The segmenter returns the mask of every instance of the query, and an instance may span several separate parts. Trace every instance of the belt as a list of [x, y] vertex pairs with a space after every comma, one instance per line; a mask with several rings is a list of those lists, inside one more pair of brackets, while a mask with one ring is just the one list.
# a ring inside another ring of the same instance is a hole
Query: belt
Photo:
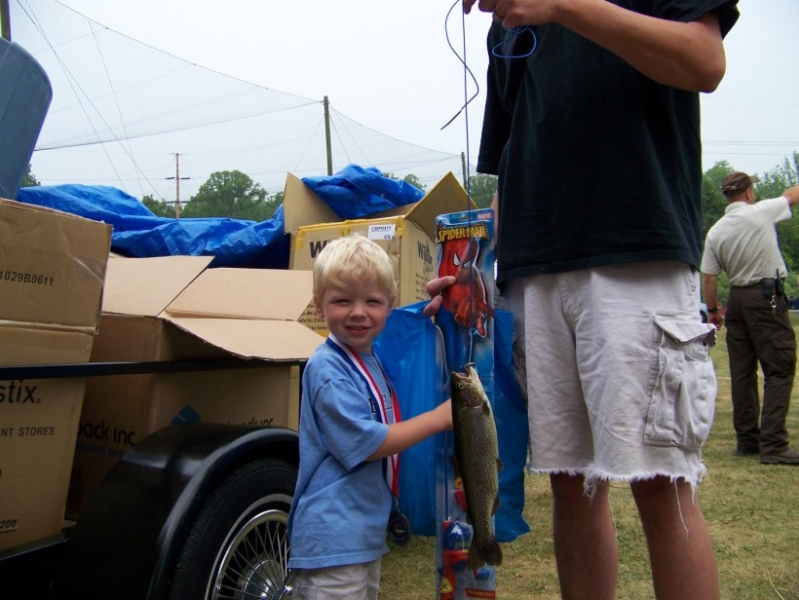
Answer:
[[757, 287], [772, 287], [778, 282], [784, 282], [786, 278], [764, 278], [758, 281], [747, 285], [741, 286], [731, 286], [731, 289], [747, 289]]

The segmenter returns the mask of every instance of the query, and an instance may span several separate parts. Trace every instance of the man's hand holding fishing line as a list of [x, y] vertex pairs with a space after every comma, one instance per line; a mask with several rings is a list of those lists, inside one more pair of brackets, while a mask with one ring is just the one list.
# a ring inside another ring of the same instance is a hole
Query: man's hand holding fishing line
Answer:
[[711, 92], [716, 89], [726, 71], [726, 62], [716, 13], [710, 12], [693, 21], [681, 22], [652, 17], [625, 9], [603, 0], [463, 0], [463, 10], [467, 15], [476, 3], [480, 11], [489, 12], [507, 29], [528, 25], [542, 25], [548, 23], [557, 23], [592, 41], [617, 55], [643, 74], [659, 83], [688, 91]]
[[560, 0], [524, 0], [518, 1], [508, 0], [463, 0], [463, 9], [465, 14], [469, 14], [476, 3], [481, 12], [493, 13], [494, 20], [502, 21], [503, 25], [509, 29], [519, 26], [530, 24], [541, 24], [555, 20], [553, 16], [555, 5], [560, 3]]

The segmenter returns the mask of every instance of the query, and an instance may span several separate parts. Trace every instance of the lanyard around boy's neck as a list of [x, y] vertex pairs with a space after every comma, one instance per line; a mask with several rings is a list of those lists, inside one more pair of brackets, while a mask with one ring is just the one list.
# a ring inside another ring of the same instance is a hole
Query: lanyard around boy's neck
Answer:
[[[332, 333], [327, 336], [326, 343], [330, 346], [349, 362], [359, 374], [365, 383], [370, 393], [369, 401], [373, 414], [377, 414], [381, 423], [389, 424], [400, 420], [399, 403], [393, 387], [384, 372], [377, 357], [373, 355], [382, 373], [392, 398], [394, 414], [394, 420], [390, 419], [387, 407], [380, 389], [360, 355], [345, 344], [341, 342]], [[382, 459], [383, 472], [390, 489], [395, 498], [398, 496], [398, 485], [399, 455], [395, 454]]]

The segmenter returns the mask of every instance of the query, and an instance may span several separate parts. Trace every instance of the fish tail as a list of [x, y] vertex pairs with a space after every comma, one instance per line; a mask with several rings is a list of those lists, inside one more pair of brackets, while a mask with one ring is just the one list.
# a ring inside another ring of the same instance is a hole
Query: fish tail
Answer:
[[500, 544], [494, 539], [489, 543], [479, 546], [473, 543], [469, 549], [468, 556], [468, 567], [472, 570], [477, 570], [485, 564], [493, 566], [497, 566], [501, 565], [503, 557], [502, 550]]

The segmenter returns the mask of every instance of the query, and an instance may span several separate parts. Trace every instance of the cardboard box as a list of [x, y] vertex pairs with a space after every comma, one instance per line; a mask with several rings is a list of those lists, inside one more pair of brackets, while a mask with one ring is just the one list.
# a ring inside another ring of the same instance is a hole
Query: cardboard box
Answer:
[[298, 271], [220, 268], [206, 270], [211, 257], [176, 256], [144, 259], [114, 258], [109, 261], [100, 327], [91, 358], [92, 362], [160, 361], [244, 358], [269, 361], [256, 368], [92, 377], [88, 383], [81, 416], [67, 515], [75, 516], [119, 457], [147, 435], [170, 424], [196, 421], [280, 425], [298, 429], [299, 399], [299, 369], [296, 362], [306, 360], [323, 340], [320, 336], [296, 321], [311, 298], [311, 273]]
[[[105, 271], [110, 247], [111, 226], [57, 211], [0, 199], [0, 365], [11, 366], [84, 363], [89, 360], [99, 316]], [[45, 378], [35, 379], [0, 380], [0, 551], [59, 534], [62, 530], [69, 479], [85, 383], [85, 378]]]
[[[316, 256], [327, 243], [333, 239], [355, 233], [363, 235], [377, 242], [387, 251], [393, 262], [398, 286], [397, 307], [429, 299], [425, 285], [433, 278], [435, 269], [435, 220], [437, 215], [474, 208], [464, 189], [452, 173], [448, 173], [418, 202], [371, 215], [369, 219], [341, 220], [333, 210], [297, 177], [290, 173], [287, 177], [283, 201], [286, 231], [291, 234], [290, 269], [311, 270]], [[328, 334], [324, 321], [316, 316], [311, 303], [300, 318], [300, 322], [323, 335]]]

